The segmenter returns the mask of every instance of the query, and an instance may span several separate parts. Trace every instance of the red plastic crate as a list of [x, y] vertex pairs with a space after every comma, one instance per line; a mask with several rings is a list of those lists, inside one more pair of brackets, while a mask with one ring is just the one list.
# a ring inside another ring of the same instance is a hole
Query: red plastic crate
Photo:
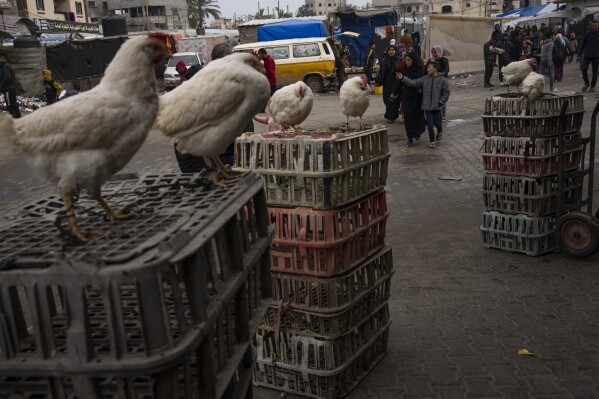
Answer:
[[337, 210], [321, 211], [308, 208], [269, 208], [270, 220], [277, 228], [271, 251], [271, 271], [276, 272], [295, 273], [323, 277], [332, 276], [349, 270], [384, 244], [386, 221], [388, 216], [385, 194], [382, 190], [352, 205]]
[[[483, 154], [483, 158], [484, 168], [486, 172], [515, 176], [520, 176], [538, 178], [554, 175], [558, 173], [558, 155], [538, 157], [512, 156]], [[562, 155], [563, 159], [564, 171], [573, 170], [577, 168], [580, 163], [582, 152], [582, 148], [567, 151]]]

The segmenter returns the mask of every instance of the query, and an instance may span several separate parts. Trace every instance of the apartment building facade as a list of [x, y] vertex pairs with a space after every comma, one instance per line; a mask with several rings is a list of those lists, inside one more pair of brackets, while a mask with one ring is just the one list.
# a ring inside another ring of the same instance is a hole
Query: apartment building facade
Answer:
[[129, 32], [143, 31], [148, 29], [147, 24], [150, 24], [149, 30], [165, 30], [190, 29], [187, 16], [188, 9], [186, 0], [150, 0], [148, 9], [146, 11], [146, 4], [145, 0], [108, 0], [102, 2], [101, 8], [106, 10], [107, 14], [116, 14], [126, 17], [127, 28]]
[[305, 6], [307, 11], [313, 13], [313, 15], [324, 16], [336, 11], [340, 7], [344, 7], [348, 4], [346, 0], [305, 0]]

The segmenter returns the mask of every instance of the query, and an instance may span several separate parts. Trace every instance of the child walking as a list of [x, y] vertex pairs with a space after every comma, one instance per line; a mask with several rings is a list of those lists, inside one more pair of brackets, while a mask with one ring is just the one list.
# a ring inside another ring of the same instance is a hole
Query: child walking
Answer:
[[[422, 87], [423, 91], [423, 96], [422, 109], [425, 113], [429, 137], [429, 148], [435, 148], [435, 141], [440, 141], [443, 136], [443, 132], [441, 108], [448, 101], [450, 94], [448, 79], [438, 74], [440, 64], [436, 61], [432, 61], [427, 68], [427, 75], [420, 78], [412, 80], [400, 73], [396, 76], [407, 86], [414, 87]], [[437, 129], [437, 134], [435, 137], [435, 126]]]

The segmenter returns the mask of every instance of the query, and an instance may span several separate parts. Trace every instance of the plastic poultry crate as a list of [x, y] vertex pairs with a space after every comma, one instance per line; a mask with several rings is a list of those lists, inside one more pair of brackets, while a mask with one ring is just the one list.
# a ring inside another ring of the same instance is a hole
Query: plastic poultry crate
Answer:
[[[391, 272], [370, 285], [368, 289], [357, 295], [350, 301], [345, 301], [337, 307], [320, 308], [311, 311], [306, 305], [301, 304], [297, 307], [291, 302], [292, 298], [283, 299], [269, 306], [261, 323], [261, 329], [271, 331], [279, 331], [326, 339], [335, 339], [348, 333], [357, 327], [387, 302], [390, 295]], [[385, 268], [392, 262], [391, 250], [385, 249], [371, 257], [364, 263], [378, 263], [375, 267], [380, 269]]]
[[[201, 196], [190, 185], [183, 189], [165, 188], [161, 197], [155, 187], [150, 189], [155, 206], [148, 207], [133, 220], [114, 223], [82, 216], [80, 223], [83, 229], [94, 227], [95, 239], [83, 245], [67, 244], [57, 232], [51, 219], [37, 216], [17, 219], [0, 229], [0, 387], [24, 383], [17, 391], [27, 393], [27, 386], [43, 391], [42, 397], [65, 398], [147, 397], [160, 399], [186, 397], [221, 398], [237, 377], [244, 358], [247, 365], [251, 336], [256, 329], [272, 296], [268, 250], [275, 230], [269, 224], [261, 178], [249, 175], [240, 179], [236, 185], [227, 189], [234, 193], [213, 205], [176, 207], [189, 195], [201, 203]], [[198, 187], [212, 202], [214, 192]], [[130, 200], [136, 194], [126, 194], [123, 199]]]
[[[483, 190], [484, 204], [487, 209], [508, 213], [532, 216], [542, 216], [557, 212], [558, 176], [537, 179], [490, 174], [486, 174], [483, 178]], [[578, 176], [564, 179], [562, 194], [562, 204], [569, 205], [581, 204], [582, 196], [582, 178]]]
[[273, 272], [283, 272], [326, 277], [345, 272], [353, 267], [384, 244], [386, 228], [386, 221], [388, 216], [385, 194], [382, 190], [358, 202], [340, 209], [324, 211], [315, 210], [308, 208], [269, 208], [270, 220], [275, 226], [276, 232], [271, 251], [271, 267]]
[[[558, 138], [535, 139], [525, 138], [507, 138], [494, 136], [485, 138], [481, 151], [485, 170], [489, 173], [498, 173], [506, 175], [534, 177], [535, 178], [554, 175], [558, 173], [559, 154]], [[580, 133], [575, 133], [566, 138], [564, 151], [562, 155], [563, 170], [571, 170], [578, 168], [581, 161], [583, 146]]]
[[487, 248], [495, 248], [510, 252], [516, 252], [523, 253], [530, 256], [538, 256], [555, 251], [556, 246], [554, 237], [554, 233], [556, 222], [555, 215], [543, 217], [533, 217], [522, 215], [510, 215], [494, 211], [485, 211], [483, 214], [483, 221], [480, 229], [482, 233], [483, 245]]
[[373, 288], [380, 284], [384, 280], [390, 279], [393, 273], [393, 268], [391, 247], [386, 246], [371, 257], [355, 268], [337, 276], [328, 278], [280, 273], [273, 273], [272, 279], [273, 293], [273, 301], [277, 302], [282, 300], [289, 301], [293, 309], [300, 310], [322, 312], [337, 312], [339, 308], [358, 301]]
[[265, 348], [265, 343], [258, 349], [259, 354], [254, 375], [254, 384], [307, 397], [322, 399], [332, 399], [342, 397], [351, 392], [385, 355], [389, 336], [388, 305], [385, 305], [357, 330], [337, 341], [325, 341], [298, 336], [290, 338], [288, 334], [280, 345], [285, 352], [278, 352], [283, 356], [282, 360], [263, 358], [273, 349]]
[[268, 205], [275, 206], [306, 207], [316, 209], [330, 209], [345, 205], [384, 187], [386, 183], [388, 163], [390, 155], [387, 140], [387, 129], [383, 127], [375, 127], [366, 131], [347, 133], [338, 132], [294, 133], [281, 132], [262, 134], [246, 134], [236, 140], [236, 169], [243, 171], [251, 170], [263, 176]]

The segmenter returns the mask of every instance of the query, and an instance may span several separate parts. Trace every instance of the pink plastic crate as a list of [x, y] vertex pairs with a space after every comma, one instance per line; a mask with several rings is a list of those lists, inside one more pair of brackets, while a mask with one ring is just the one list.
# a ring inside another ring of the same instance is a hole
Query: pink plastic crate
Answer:
[[269, 208], [270, 220], [277, 228], [271, 251], [271, 271], [276, 272], [295, 273], [323, 277], [332, 276], [349, 270], [384, 244], [386, 222], [388, 215], [385, 194], [382, 190], [354, 204], [337, 210], [321, 211], [308, 208]]

